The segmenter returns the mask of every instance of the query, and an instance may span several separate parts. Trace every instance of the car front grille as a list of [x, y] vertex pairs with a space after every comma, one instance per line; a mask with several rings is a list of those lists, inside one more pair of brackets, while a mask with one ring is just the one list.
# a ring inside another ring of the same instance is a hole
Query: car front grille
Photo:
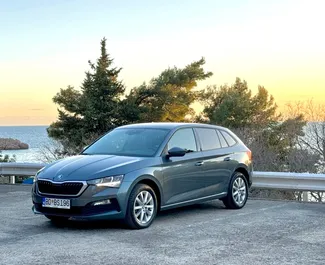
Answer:
[[62, 183], [52, 182], [48, 180], [38, 180], [37, 183], [38, 189], [41, 194], [55, 195], [70, 196], [75, 196], [80, 195], [83, 190], [84, 189], [86, 184], [82, 182], [64, 182]]

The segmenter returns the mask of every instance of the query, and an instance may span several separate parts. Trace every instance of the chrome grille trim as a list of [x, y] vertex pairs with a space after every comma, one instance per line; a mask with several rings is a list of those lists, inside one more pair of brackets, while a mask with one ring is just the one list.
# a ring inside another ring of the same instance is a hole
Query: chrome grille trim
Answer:
[[79, 183], [84, 184], [78, 193], [78, 194], [73, 195], [61, 194], [47, 193], [43, 193], [39, 190], [38, 185], [37, 184], [37, 190], [41, 195], [57, 196], [66, 197], [77, 197], [81, 195], [88, 186], [87, 182], [85, 181], [66, 181], [58, 182], [47, 179], [39, 179], [38, 178], [37, 183], [38, 184], [38, 180], [45, 181], [55, 184], [73, 183]]

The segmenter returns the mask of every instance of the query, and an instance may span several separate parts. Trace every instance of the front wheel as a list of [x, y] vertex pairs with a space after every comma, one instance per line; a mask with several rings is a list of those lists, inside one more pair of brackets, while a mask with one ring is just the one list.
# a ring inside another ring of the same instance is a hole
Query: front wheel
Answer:
[[230, 182], [228, 189], [228, 193], [227, 197], [223, 198], [222, 200], [227, 209], [238, 209], [242, 208], [246, 204], [248, 196], [248, 188], [247, 181], [245, 177], [242, 173], [238, 172], [235, 172]]
[[128, 227], [135, 229], [141, 229], [149, 227], [153, 221], [156, 216], [157, 212], [157, 200], [156, 195], [154, 191], [150, 186], [143, 184], [139, 184], [134, 187], [131, 193], [129, 198], [126, 216], [125, 221]]

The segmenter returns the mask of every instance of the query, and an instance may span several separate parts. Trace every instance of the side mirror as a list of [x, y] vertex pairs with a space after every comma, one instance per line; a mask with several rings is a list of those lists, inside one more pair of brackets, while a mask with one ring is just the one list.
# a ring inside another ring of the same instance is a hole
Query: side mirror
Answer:
[[166, 156], [171, 157], [181, 157], [185, 155], [186, 154], [186, 150], [183, 149], [178, 147], [174, 147], [169, 150], [168, 151], [168, 155]]

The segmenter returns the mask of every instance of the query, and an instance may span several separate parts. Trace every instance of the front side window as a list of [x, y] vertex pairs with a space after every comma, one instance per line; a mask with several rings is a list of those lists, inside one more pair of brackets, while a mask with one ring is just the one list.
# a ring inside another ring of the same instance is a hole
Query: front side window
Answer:
[[171, 138], [168, 143], [168, 150], [169, 150], [174, 147], [178, 147], [183, 149], [189, 152], [193, 152], [197, 151], [196, 141], [195, 138], [193, 130], [191, 128], [188, 128], [184, 129], [180, 129], [174, 133], [174, 134]]
[[104, 136], [96, 142], [87, 148], [82, 154], [88, 155], [105, 154], [110, 155], [143, 156], [153, 156], [157, 151], [169, 132], [169, 130], [162, 129], [144, 128], [125, 128], [123, 129], [116, 129], [110, 132]]

